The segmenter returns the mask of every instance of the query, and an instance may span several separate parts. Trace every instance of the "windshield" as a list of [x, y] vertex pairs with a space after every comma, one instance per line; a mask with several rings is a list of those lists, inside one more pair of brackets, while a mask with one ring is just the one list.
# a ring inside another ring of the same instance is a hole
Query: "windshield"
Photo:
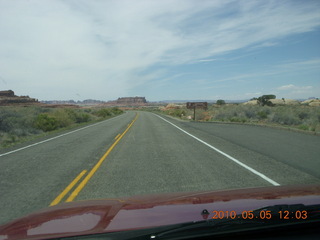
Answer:
[[[0, 225], [47, 207], [69, 202], [96, 199], [111, 199], [120, 204], [123, 198], [156, 194], [170, 194], [192, 192], [320, 184], [320, 99], [320, 1], [253, 1], [143, 0], [82, 0], [76, 1], [52, 0], [0, 0]], [[237, 208], [232, 209], [228, 203], [221, 204], [221, 210], [237, 211], [246, 201], [239, 201]], [[177, 223], [178, 217], [171, 220], [148, 220], [156, 225]], [[144, 216], [142, 208], [130, 211], [132, 217], [125, 216], [132, 223], [135, 215]], [[93, 221], [102, 218], [97, 212], [86, 216]], [[185, 205], [185, 215], [180, 220], [193, 221]], [[120, 210], [113, 212], [119, 218], [128, 211]], [[215, 211], [206, 205], [211, 219]], [[289, 202], [286, 204], [307, 204], [304, 202]], [[115, 230], [122, 227], [113, 222]], [[255, 199], [246, 202], [255, 204]], [[256, 209], [264, 207], [261, 203]]]

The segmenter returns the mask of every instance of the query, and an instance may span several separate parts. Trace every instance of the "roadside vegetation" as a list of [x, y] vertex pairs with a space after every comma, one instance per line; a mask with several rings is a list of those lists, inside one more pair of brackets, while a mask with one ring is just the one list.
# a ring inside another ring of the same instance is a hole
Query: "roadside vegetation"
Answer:
[[[320, 133], [320, 107], [301, 105], [268, 106], [267, 104], [263, 105], [226, 104], [224, 102], [219, 101], [219, 103], [210, 105], [207, 110], [196, 109], [196, 121], [203, 121], [226, 122], [266, 125], [288, 127], [316, 133]], [[161, 112], [171, 116], [186, 120], [193, 120], [193, 109], [188, 109], [183, 105], [168, 106], [161, 109]]]
[[80, 125], [103, 120], [123, 113], [121, 109], [115, 107], [113, 108], [50, 108], [30, 106], [31, 107], [16, 107], [8, 106], [6, 107], [0, 107], [0, 148], [5, 148], [15, 144], [50, 132], [74, 127]]

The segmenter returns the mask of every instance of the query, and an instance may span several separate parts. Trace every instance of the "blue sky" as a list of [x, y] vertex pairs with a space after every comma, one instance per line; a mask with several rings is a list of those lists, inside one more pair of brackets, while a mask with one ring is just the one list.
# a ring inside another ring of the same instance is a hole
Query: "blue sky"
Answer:
[[315, 0], [295, 1], [277, 1], [181, 0], [116, 0], [112, 1], [80, 0], [0, 0], [0, 90], [12, 89], [19, 95], [27, 95], [43, 100], [82, 100], [86, 99], [111, 100], [127, 96], [145, 96], [149, 101], [170, 100], [214, 100], [218, 99], [233, 100], [248, 99], [266, 94], [274, 94], [279, 98], [301, 99], [311, 97], [320, 97], [320, 1]]

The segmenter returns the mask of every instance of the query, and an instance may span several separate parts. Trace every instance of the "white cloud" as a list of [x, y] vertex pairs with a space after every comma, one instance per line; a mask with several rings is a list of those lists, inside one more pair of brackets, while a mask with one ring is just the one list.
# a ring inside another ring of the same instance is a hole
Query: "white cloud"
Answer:
[[320, 58], [315, 58], [313, 59], [297, 61], [292, 61], [281, 64], [277, 67], [283, 71], [289, 71], [293, 72], [294, 71], [298, 71], [314, 69], [319, 69], [320, 65]]
[[216, 59], [201, 59], [197, 61], [201, 63], [206, 62], [210, 62], [218, 60]]
[[118, 0], [110, 1], [52, 1], [48, 0], [36, 1], [14, 1], [0, 0], [0, 74], [14, 90], [23, 91], [30, 89], [25, 94], [44, 99], [53, 98], [65, 98], [72, 93], [88, 98], [111, 99], [125, 94], [138, 84], [143, 84], [160, 78], [160, 72], [144, 74], [158, 63], [165, 67], [188, 63], [214, 61], [214, 57], [235, 50], [250, 46], [269, 46], [279, 39], [294, 34], [311, 31], [320, 25], [319, 4], [315, 2], [301, 3], [293, 1], [200, 1], [195, 0], [133, 1]]
[[301, 93], [305, 93], [310, 91], [314, 88], [311, 86], [296, 86], [292, 84], [287, 84], [289, 85], [284, 85], [277, 88], [277, 90], [284, 91], [290, 91], [295, 94]]
[[297, 87], [292, 84], [288, 84], [290, 85], [286, 85], [278, 87], [277, 90], [291, 90]]

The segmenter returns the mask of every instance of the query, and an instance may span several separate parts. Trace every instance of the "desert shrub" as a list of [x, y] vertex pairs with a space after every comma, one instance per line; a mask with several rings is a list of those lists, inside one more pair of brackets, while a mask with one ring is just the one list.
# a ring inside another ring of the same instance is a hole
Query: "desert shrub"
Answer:
[[223, 121], [226, 119], [226, 115], [222, 113], [216, 113], [213, 117], [214, 120]]
[[94, 114], [97, 115], [98, 117], [105, 118], [112, 115], [109, 109], [103, 108], [104, 109], [100, 109]]
[[73, 121], [74, 122], [76, 121], [77, 115], [78, 113], [73, 109], [64, 109], [59, 111], [63, 111], [65, 115], [66, 114], [67, 114], [66, 118], [67, 117]]
[[203, 121], [207, 121], [211, 120], [212, 117], [210, 113], [206, 111], [202, 110], [203, 111], [198, 111], [196, 114], [196, 120]]
[[285, 112], [276, 112], [272, 118], [272, 122], [278, 123], [284, 125], [296, 125], [301, 124], [301, 120], [298, 117], [291, 113], [287, 111]]
[[250, 119], [255, 119], [256, 117], [256, 112], [254, 110], [250, 109], [246, 109], [244, 112], [245, 116]]
[[81, 111], [77, 111], [73, 109], [55, 109], [55, 110], [49, 113], [40, 113], [34, 121], [34, 126], [35, 126], [45, 132], [55, 130], [59, 128], [63, 128], [68, 127], [74, 124], [79, 123], [88, 122], [92, 119], [90, 115]]
[[68, 115], [70, 119], [71, 119], [73, 123], [79, 123], [88, 122], [92, 119], [90, 114], [86, 113], [88, 111], [82, 112], [84, 111], [77, 111], [73, 109], [66, 109], [64, 110]]
[[175, 114], [177, 114], [175, 115], [181, 117], [186, 115], [186, 111], [182, 109], [178, 109]]
[[0, 117], [1, 115], [0, 122], [0, 131], [6, 132], [10, 132], [13, 128], [14, 129], [15, 122], [19, 121], [21, 119], [22, 115], [15, 111], [11, 111], [7, 109], [1, 109], [0, 112]]
[[58, 109], [52, 113], [51, 116], [53, 118], [56, 120], [58, 127], [58, 128], [62, 128], [67, 127], [71, 125], [75, 122], [75, 119], [73, 119], [73, 115], [71, 118], [67, 110], [68, 109]]
[[265, 119], [269, 116], [268, 115], [265, 111], [261, 111], [257, 112], [257, 117], [260, 119]]
[[302, 130], [309, 130], [310, 129], [309, 126], [305, 125], [302, 124], [301, 126], [300, 124], [298, 128]]
[[76, 116], [75, 122], [78, 123], [82, 123], [91, 121], [91, 119], [92, 119], [90, 115], [85, 113], [78, 113]]
[[213, 118], [214, 119], [220, 121], [227, 121], [227, 120], [232, 118], [229, 113], [228, 113], [219, 112], [215, 114]]
[[33, 135], [51, 131], [81, 123], [87, 122], [98, 119], [97, 113], [104, 118], [113, 114], [119, 114], [123, 111], [117, 108], [96, 110], [94, 109], [78, 109], [60, 108], [56, 109], [52, 108], [47, 108], [35, 106], [25, 107], [5, 107], [0, 107], [0, 147], [7, 147], [22, 140], [26, 140], [28, 137]]
[[302, 112], [298, 113], [298, 116], [301, 120], [306, 119], [310, 116], [309, 115], [307, 112]]
[[213, 120], [223, 121], [242, 122], [244, 121], [242, 120], [248, 118], [248, 116], [252, 116], [251, 117], [255, 115], [252, 111], [252, 110], [245, 109], [244, 106], [232, 105], [227, 105], [225, 106], [224, 106], [215, 110], [215, 114], [213, 116]]
[[320, 127], [320, 108], [311, 107], [307, 106], [277, 106], [269, 107], [271, 106], [248, 105], [240, 105], [228, 104], [228, 105], [217, 107], [209, 111], [212, 116], [212, 120], [216, 121], [239, 122], [256, 122], [273, 123], [283, 125], [287, 125], [299, 128], [299, 129], [319, 131], [318, 130]]
[[113, 107], [112, 109], [111, 107], [111, 111], [114, 115], [118, 115], [123, 113], [123, 110], [122, 110], [117, 107]]
[[11, 130], [11, 124], [9, 120], [8, 122], [8, 118], [6, 118], [2, 115], [0, 119], [0, 131], [7, 132]]
[[39, 114], [35, 120], [34, 125], [37, 128], [41, 129], [41, 130], [46, 132], [49, 131], [56, 130], [59, 126], [57, 119], [45, 113], [41, 113], [43, 114]]
[[233, 117], [229, 119], [231, 123], [232, 122], [237, 122], [242, 123], [246, 122], [246, 119], [245, 118], [237, 117]]
[[3, 132], [16, 135], [17, 136], [24, 136], [28, 135], [33, 134], [38, 131], [33, 127], [33, 116], [34, 118], [33, 112], [39, 112], [37, 111], [33, 111], [35, 109], [31, 109], [32, 113], [28, 113], [26, 109], [22, 108], [10, 108], [2, 107], [4, 108], [0, 108], [0, 132]]

